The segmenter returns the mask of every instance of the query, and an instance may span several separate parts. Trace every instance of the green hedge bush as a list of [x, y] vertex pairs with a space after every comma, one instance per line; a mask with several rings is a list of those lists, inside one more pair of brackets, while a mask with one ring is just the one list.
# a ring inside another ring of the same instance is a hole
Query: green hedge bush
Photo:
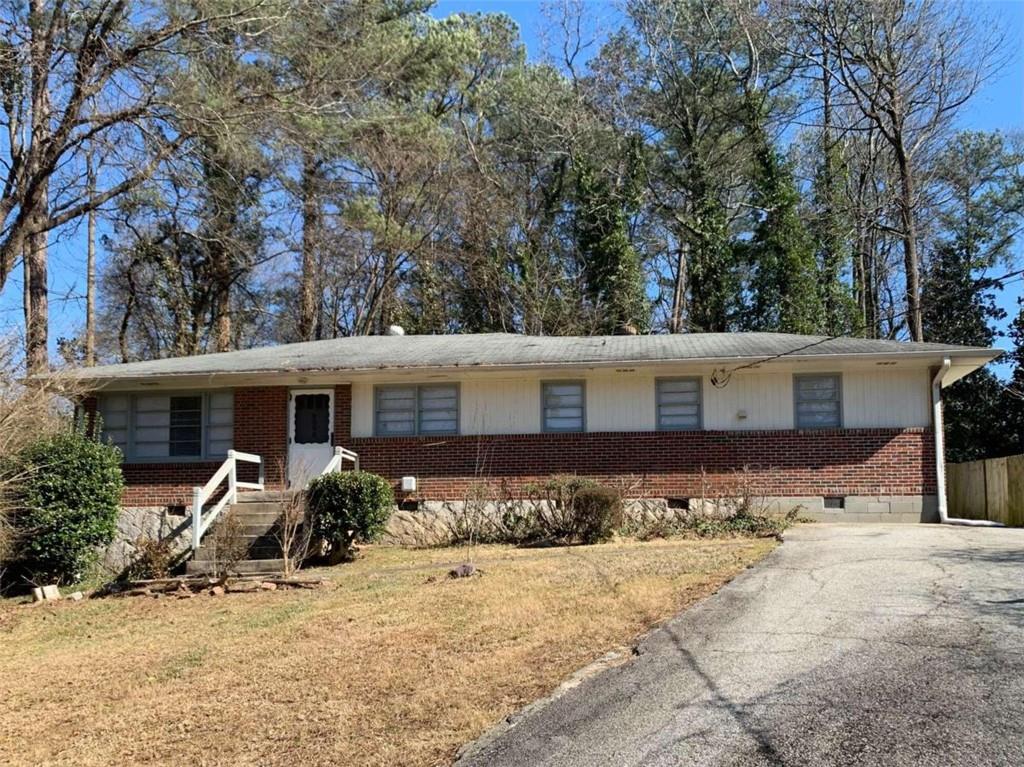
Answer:
[[20, 565], [37, 580], [64, 583], [78, 582], [88, 575], [103, 547], [111, 543], [115, 535], [123, 483], [120, 450], [93, 439], [80, 428], [41, 439], [28, 447], [18, 457], [18, 470], [22, 477], [16, 493], [18, 509], [15, 516], [18, 532]]
[[318, 477], [310, 483], [307, 493], [307, 510], [314, 537], [329, 541], [338, 559], [350, 557], [355, 541], [372, 541], [381, 534], [394, 507], [394, 493], [387, 479], [374, 474], [362, 471], [333, 473]]

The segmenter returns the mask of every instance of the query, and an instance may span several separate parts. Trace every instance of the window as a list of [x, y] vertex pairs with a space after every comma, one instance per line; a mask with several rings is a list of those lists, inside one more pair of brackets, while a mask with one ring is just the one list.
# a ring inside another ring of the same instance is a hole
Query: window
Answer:
[[458, 400], [457, 387], [453, 385], [430, 385], [418, 387], [419, 405], [418, 425], [420, 434], [455, 434], [458, 430]]
[[656, 383], [657, 427], [660, 430], [700, 430], [702, 421], [701, 378], [676, 378], [674, 379], [658, 379]]
[[573, 381], [558, 381], [542, 383], [542, 426], [544, 432], [585, 432], [585, 388], [583, 382]]
[[457, 384], [379, 386], [375, 388], [375, 432], [376, 436], [453, 435], [458, 433], [458, 422], [459, 402]]
[[225, 392], [212, 392], [207, 396], [206, 431], [206, 439], [208, 455], [213, 456], [226, 456], [227, 451], [233, 446], [233, 417], [234, 411], [233, 394], [230, 390]]
[[121, 450], [122, 454], [127, 455], [128, 451], [129, 424], [131, 405], [131, 395], [121, 394], [123, 395], [105, 395], [100, 398], [98, 405], [103, 441], [109, 441]]
[[137, 461], [156, 460], [180, 460], [224, 457], [233, 444], [233, 393], [228, 391], [192, 394], [109, 394], [100, 396], [99, 405], [103, 438], [110, 441], [121, 450], [127, 460]]
[[202, 453], [202, 396], [175, 396], [170, 398], [169, 409], [169, 435], [168, 444], [170, 456], [200, 457]]
[[828, 428], [841, 428], [841, 380], [839, 374], [812, 375], [798, 375], [794, 377], [794, 407], [796, 428], [801, 429]]
[[294, 394], [294, 441], [298, 444], [324, 444], [330, 442], [329, 430], [330, 426], [330, 394]]

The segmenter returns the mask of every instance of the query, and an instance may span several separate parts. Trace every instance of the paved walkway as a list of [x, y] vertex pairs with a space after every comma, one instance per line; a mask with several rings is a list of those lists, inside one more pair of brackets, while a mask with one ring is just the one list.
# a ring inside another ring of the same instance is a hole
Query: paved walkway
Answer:
[[934, 525], [806, 525], [787, 533], [787, 542], [756, 567], [646, 639], [631, 662], [598, 675], [522, 721], [458, 764], [462, 767], [624, 767], [632, 765], [1024, 765], [1024, 530], [941, 527]]

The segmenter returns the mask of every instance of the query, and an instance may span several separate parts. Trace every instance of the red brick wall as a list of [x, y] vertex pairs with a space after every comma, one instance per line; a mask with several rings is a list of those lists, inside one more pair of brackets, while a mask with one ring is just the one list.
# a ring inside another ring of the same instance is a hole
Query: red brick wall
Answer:
[[343, 384], [335, 386], [334, 409], [334, 446], [350, 447], [351, 437], [351, 419], [352, 405], [351, 384]]
[[[280, 488], [284, 486], [287, 474], [287, 461], [288, 443], [287, 430], [288, 388], [284, 387], [235, 388], [234, 395], [234, 449], [263, 456], [265, 469], [265, 480], [269, 488]], [[255, 480], [256, 466], [246, 465], [240, 474], [240, 478], [250, 482]]]
[[935, 493], [934, 449], [930, 429], [849, 429], [820, 431], [651, 432], [477, 436], [441, 438], [355, 438], [350, 446], [360, 454], [361, 468], [381, 474], [396, 482], [403, 474], [419, 477], [417, 498], [458, 500], [472, 484], [488, 478], [516, 485], [557, 473], [573, 473], [607, 481], [639, 482], [645, 494], [657, 496], [691, 496], [701, 493], [702, 478], [713, 490], [735, 482], [735, 470], [748, 466], [759, 493], [771, 496], [876, 495], [918, 495]]
[[122, 497], [122, 503], [126, 506], [154, 506], [177, 505], [191, 506], [194, 486], [204, 486], [220, 465], [221, 461], [209, 462], [204, 461], [189, 463], [125, 463], [122, 468], [126, 487]]

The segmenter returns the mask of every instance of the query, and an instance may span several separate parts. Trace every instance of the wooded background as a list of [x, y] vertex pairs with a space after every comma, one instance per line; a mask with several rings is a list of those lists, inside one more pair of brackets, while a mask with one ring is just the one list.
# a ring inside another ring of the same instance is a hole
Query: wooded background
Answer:
[[[992, 345], [1005, 315], [995, 293], [1022, 278], [1016, 246], [1024, 212], [1024, 143], [1016, 133], [953, 131], [953, 124], [1014, 48], [977, 6], [927, 0], [628, 0], [619, 27], [594, 35], [585, 3], [563, 0], [548, 7], [550, 57], [529, 61], [515, 23], [500, 13], [433, 18], [424, 0], [8, 1], [0, 4], [0, 288], [24, 265], [25, 361], [31, 372], [49, 368], [48, 246], [67, 226], [85, 226], [86, 322], [80, 333], [59, 343], [63, 361], [80, 364], [221, 351], [262, 344], [381, 332], [394, 323], [413, 333], [504, 332], [571, 334], [764, 330]], [[960, 460], [1024, 451], [1024, 313], [1010, 321], [1011, 381], [982, 370], [948, 391], [950, 457]]]

